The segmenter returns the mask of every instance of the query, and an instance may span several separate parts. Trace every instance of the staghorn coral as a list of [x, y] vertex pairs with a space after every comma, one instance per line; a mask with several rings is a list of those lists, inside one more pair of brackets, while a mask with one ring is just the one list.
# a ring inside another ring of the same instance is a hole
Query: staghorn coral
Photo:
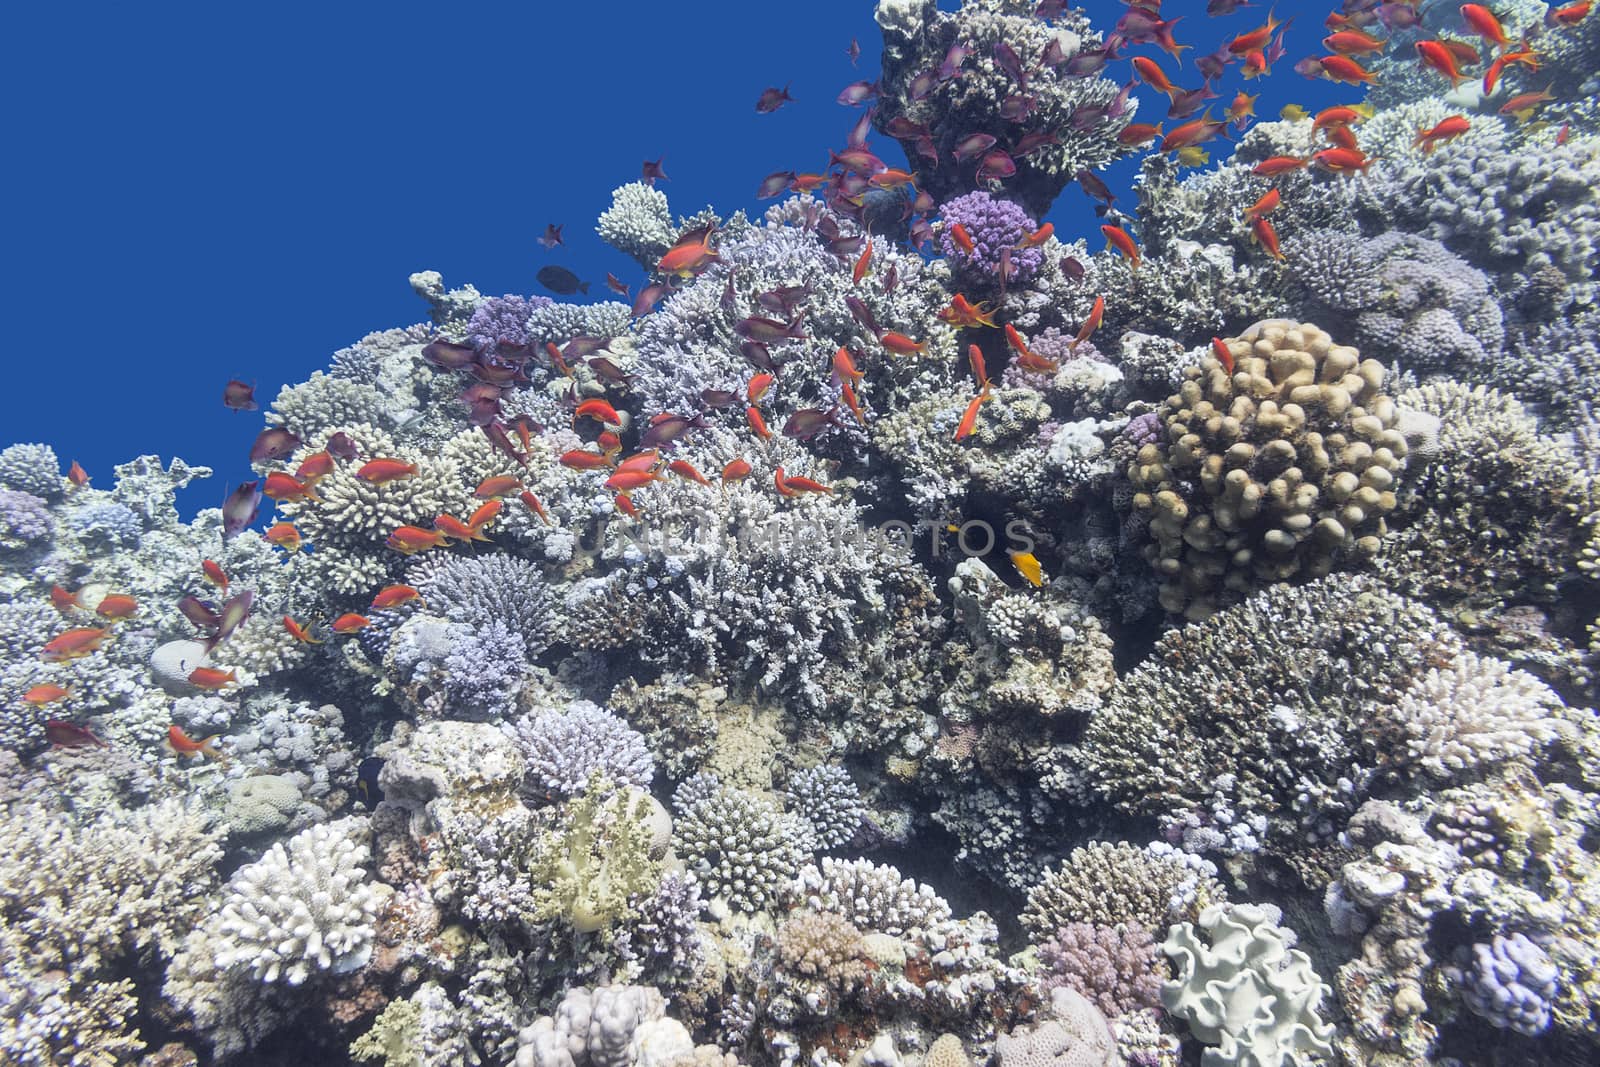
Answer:
[[1096, 842], [1076, 849], [1056, 868], [1047, 871], [1030, 892], [1020, 921], [1039, 941], [1052, 936], [1072, 923], [1090, 923], [1108, 927], [1125, 921], [1154, 930], [1164, 929], [1177, 918], [1194, 916], [1203, 908], [1226, 899], [1213, 864], [1160, 843], [1142, 848], [1125, 843]]
[[1600, 313], [1589, 308], [1541, 325], [1513, 344], [1508, 354], [1493, 365], [1490, 384], [1512, 394], [1540, 416], [1542, 426], [1549, 430], [1571, 429], [1584, 424], [1584, 410], [1600, 409]]
[[801, 818], [809, 827], [815, 848], [822, 850], [833, 849], [848, 844], [855, 836], [866, 816], [859, 789], [844, 768], [831, 765], [818, 765], [792, 774], [784, 788], [788, 810]]
[[1494, 763], [1528, 755], [1536, 744], [1553, 739], [1558, 731], [1551, 711], [1561, 703], [1554, 693], [1537, 679], [1498, 660], [1486, 659], [1465, 650], [1447, 668], [1432, 667], [1408, 686], [1390, 713], [1399, 719], [1408, 738], [1408, 755], [1429, 772], [1442, 777], [1475, 772]]
[[1214, 355], [1188, 371], [1179, 393], [1167, 399], [1165, 444], [1144, 446], [1128, 471], [1136, 513], [1149, 519], [1147, 556], [1162, 579], [1160, 601], [1166, 610], [1199, 620], [1261, 586], [1298, 577], [1326, 575], [1348, 556], [1375, 557], [1387, 528], [1384, 516], [1396, 507], [1395, 488], [1408, 451], [1395, 403], [1380, 391], [1384, 369], [1313, 325], [1268, 319], [1226, 343], [1235, 365], [1230, 375]]
[[749, 912], [763, 910], [795, 875], [805, 855], [797, 829], [788, 822], [775, 805], [751, 793], [721, 785], [681, 806], [673, 825], [673, 847], [710, 896], [724, 899], [730, 907]]
[[643, 736], [630, 728], [623, 720], [588, 701], [578, 701], [563, 710], [543, 709], [524, 716], [507, 729], [527, 759], [527, 795], [564, 799], [578, 795], [587, 788], [592, 775], [598, 773], [614, 784], [648, 789], [655, 775], [654, 760]]
[[640, 181], [625, 184], [612, 191], [612, 205], [597, 219], [596, 232], [603, 241], [633, 258], [647, 269], [652, 269], [676, 238], [666, 195], [652, 185]]
[[456, 622], [481, 629], [498, 620], [522, 642], [523, 654], [530, 661], [537, 658], [549, 645], [553, 636], [554, 614], [551, 594], [538, 567], [523, 559], [501, 552], [478, 556], [449, 556], [415, 580], [430, 610]]

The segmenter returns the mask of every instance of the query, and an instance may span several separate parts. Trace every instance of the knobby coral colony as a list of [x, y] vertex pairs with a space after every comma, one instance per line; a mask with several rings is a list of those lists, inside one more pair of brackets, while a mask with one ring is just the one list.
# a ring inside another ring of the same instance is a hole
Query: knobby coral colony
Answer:
[[[1315, 55], [1287, 55], [1286, 22], [1219, 0], [1181, 20], [1137, 2], [1106, 32], [1056, 2], [882, 0], [883, 75], [843, 96], [869, 108], [826, 175], [776, 174], [763, 218], [670, 215], [658, 163], [617, 191], [598, 232], [648, 269], [637, 305], [489, 296], [416, 274], [432, 322], [370, 334], [268, 407], [249, 482], [185, 523], [172, 495], [210, 470], [143, 456], [96, 480], [37, 443], [0, 450], [0, 1061], [22, 1065], [363, 1062], [403, 1065], [915, 1065], [1600, 1063], [1600, 728], [1593, 710], [1600, 645], [1600, 312], [1600, 20], [1587, 5], [1344, 2]], [[1374, 88], [1368, 101], [1253, 123], [1248, 81], [1281, 67]], [[1061, 241], [1039, 218], [1069, 182], [1100, 200], [1106, 250]], [[1095, 172], [1141, 151], [1142, 178], [1119, 196]], [[874, 155], [873, 128], [901, 142], [915, 176]], [[1193, 166], [1228, 123], [1238, 147], [1211, 170]], [[1134, 78], [1171, 101], [1158, 124], [1125, 85]], [[1188, 48], [1202, 88], [1168, 82]], [[226, 403], [253, 410], [249, 387], [232, 382]]]

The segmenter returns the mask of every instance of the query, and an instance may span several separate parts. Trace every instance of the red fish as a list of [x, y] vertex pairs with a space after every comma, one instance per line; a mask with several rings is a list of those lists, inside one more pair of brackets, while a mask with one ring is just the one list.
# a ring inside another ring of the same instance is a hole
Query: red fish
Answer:
[[1321, 111], [1313, 119], [1313, 130], [1319, 130], [1334, 127], [1355, 125], [1364, 120], [1362, 113], [1351, 107], [1339, 105], [1327, 108]]
[[1076, 347], [1088, 339], [1101, 325], [1105, 308], [1105, 301], [1102, 294], [1096, 298], [1089, 315], [1068, 347], [1069, 352], [1075, 351]]
[[872, 246], [870, 241], [865, 241], [862, 250], [852, 270], [852, 284], [859, 284], [869, 269], [872, 253]]
[[576, 449], [563, 453], [557, 461], [563, 466], [576, 470], [596, 470], [611, 466], [611, 459], [604, 454], [584, 449]]
[[765, 440], [769, 439], [773, 436], [758, 408], [754, 406], [748, 406], [745, 411], [747, 422], [752, 430], [760, 439]]
[[1474, 33], [1503, 51], [1509, 49], [1511, 43], [1497, 17], [1488, 9], [1482, 5], [1469, 3], [1460, 5], [1460, 15]]
[[1222, 366], [1225, 372], [1231, 375], [1234, 370], [1235, 362], [1230, 347], [1222, 340], [1213, 336], [1212, 341], [1212, 351], [1214, 356]]
[[867, 421], [858, 398], [850, 381], [845, 380], [838, 382], [841, 393], [841, 397], [860, 425], [865, 426]]
[[959, 329], [982, 326], [993, 328], [996, 324], [992, 317], [993, 312], [982, 304], [973, 304], [966, 299], [963, 294], [957, 293], [952, 299], [950, 304], [937, 313], [937, 317], [948, 324]]
[[1015, 247], [1019, 250], [1037, 248], [1043, 244], [1052, 236], [1054, 231], [1053, 224], [1046, 222], [1033, 231], [1024, 235]]
[[236, 670], [232, 669], [225, 671], [216, 668], [206, 667], [197, 667], [190, 671], [186, 680], [195, 687], [211, 691], [218, 691], [225, 688], [231, 684], [237, 684]]
[[835, 381], [858, 382], [863, 379], [863, 373], [856, 367], [853, 356], [849, 348], [841, 345], [837, 350], [832, 361], [833, 377]]
[[311, 486], [334, 470], [335, 465], [334, 458], [330, 452], [322, 451], [306, 457], [297, 467], [293, 477], [307, 486]]
[[167, 745], [177, 755], [181, 758], [197, 755], [220, 761], [225, 758], [213, 746], [218, 737], [214, 736], [197, 741], [190, 738], [178, 725], [171, 725], [168, 730]]
[[330, 629], [335, 633], [343, 635], [357, 632], [371, 625], [371, 620], [362, 615], [354, 613], [345, 613], [336, 618], [330, 625]]
[[367, 462], [356, 471], [355, 477], [380, 485], [414, 476], [419, 472], [416, 464], [390, 458], [375, 458]]
[[1144, 84], [1171, 97], [1175, 95], [1176, 88], [1155, 60], [1144, 56], [1136, 56], [1131, 60], [1135, 71]]
[[1351, 84], [1361, 83], [1370, 85], [1378, 82], [1376, 75], [1362, 67], [1358, 62], [1346, 56], [1332, 55], [1319, 58], [1322, 75], [1332, 81], [1340, 83]]
[[762, 372], [752, 376], [747, 384], [746, 393], [746, 399], [749, 404], [756, 404], [770, 389], [776, 380], [773, 374]]
[[890, 331], [884, 333], [879, 339], [881, 344], [892, 353], [899, 355], [908, 355], [925, 353], [927, 349], [927, 342], [918, 342], [898, 332]]
[[604, 483], [606, 488], [625, 495], [656, 480], [657, 476], [654, 472], [647, 470], [619, 470], [606, 479]]
[[572, 419], [574, 426], [578, 420], [586, 417], [593, 418], [604, 424], [612, 426], [620, 426], [623, 422], [614, 407], [602, 398], [590, 398], [579, 404], [575, 410]]
[[704, 486], [710, 486], [709, 481], [691, 464], [684, 460], [673, 460], [667, 464], [667, 470], [677, 476]]
[[36, 707], [44, 706], [67, 698], [70, 694], [69, 690], [53, 683], [43, 683], [32, 687], [25, 692], [22, 697], [23, 702]]
[[1164, 134], [1161, 125], [1139, 124], [1128, 124], [1117, 136], [1118, 141], [1125, 146], [1137, 148], [1148, 144]]
[[1206, 115], [1176, 127], [1163, 138], [1159, 150], [1164, 153], [1174, 151], [1186, 147], [1192, 147], [1207, 142], [1222, 133], [1226, 123], [1218, 120], [1209, 120], [1209, 109]]
[[422, 602], [420, 593], [415, 587], [401, 584], [385, 586], [373, 598], [370, 607], [375, 610], [388, 610], [412, 601]]
[[1111, 225], [1102, 225], [1100, 228], [1110, 245], [1123, 255], [1130, 262], [1132, 269], [1137, 270], [1141, 261], [1140, 252], [1132, 237], [1124, 230], [1119, 227]]
[[1554, 98], [1548, 87], [1543, 91], [1523, 93], [1513, 97], [1500, 107], [1499, 111], [1501, 115], [1515, 116], [1522, 122], [1526, 122], [1540, 105]]
[[[1450, 79], [1453, 87], [1457, 87], [1468, 78], [1459, 71], [1456, 56], [1442, 43], [1436, 40], [1418, 41], [1415, 48], [1423, 64]], [[1333, 80], [1344, 80], [1337, 78]]]
[[1271, 189], [1246, 210], [1244, 216], [1246, 222], [1265, 216], [1277, 208], [1281, 202], [1281, 195], [1277, 189]]
[[1371, 164], [1371, 159], [1358, 149], [1337, 147], [1327, 149], [1314, 154], [1312, 160], [1318, 167], [1335, 173], [1346, 174], [1358, 171], [1365, 172]]
[[50, 591], [50, 597], [52, 604], [58, 612], [64, 615], [69, 615], [81, 606], [78, 595], [67, 591], [59, 585], [53, 585]]
[[1360, 30], [1351, 29], [1337, 32], [1325, 37], [1321, 44], [1330, 52], [1345, 56], [1370, 54], [1382, 51], [1388, 45], [1386, 40], [1374, 37]]
[[564, 244], [562, 233], [563, 225], [551, 223], [546, 228], [542, 235], [537, 238], [538, 243], [546, 249], [551, 249]]
[[46, 739], [52, 746], [62, 748], [73, 748], [94, 746], [107, 747], [106, 743], [95, 735], [89, 728], [61, 720], [49, 719], [44, 724]]
[[492, 521], [499, 515], [504, 506], [502, 501], [497, 499], [488, 501], [476, 508], [468, 518], [467, 525], [474, 535], [475, 541], [484, 539], [476, 536]]
[[[681, 242], [662, 256], [657, 265], [657, 272], [685, 277], [689, 277], [697, 273], [713, 262], [719, 261], [719, 255], [710, 246], [710, 231], [692, 240]], [[644, 300], [647, 290], [641, 292], [640, 301]]]
[[1439, 143], [1445, 143], [1462, 135], [1470, 129], [1470, 122], [1465, 116], [1453, 115], [1442, 120], [1432, 128], [1419, 129], [1414, 142], [1415, 146], [1420, 147], [1424, 154], [1429, 154]]
[[1283, 156], [1276, 156], [1268, 158], [1252, 168], [1252, 173], [1258, 176], [1269, 177], [1305, 168], [1307, 164], [1307, 160]]
[[950, 227], [949, 233], [952, 241], [960, 251], [969, 256], [976, 252], [976, 245], [962, 223], [956, 223]]
[[989, 385], [989, 379], [986, 368], [986, 362], [981, 349], [977, 344], [970, 344], [968, 350], [969, 364], [980, 387], [985, 390]]
[[642, 518], [641, 510], [633, 502], [628, 494], [617, 494], [613, 499], [613, 504], [617, 509], [631, 518], [638, 520]]
[[1547, 26], [1554, 27], [1567, 27], [1575, 25], [1582, 21], [1590, 12], [1592, 8], [1592, 2], [1584, 2], [1576, 3], [1557, 9], [1547, 10], [1545, 21]]
[[605, 280], [605, 283], [610, 290], [627, 300], [631, 298], [631, 288], [625, 283], [616, 277], [613, 273], [607, 272]]
[[262, 494], [278, 502], [302, 500], [320, 500], [310, 488], [297, 481], [289, 474], [282, 472], [272, 472], [267, 475]]
[[284, 615], [281, 621], [286, 631], [299, 642], [309, 644], [323, 643], [318, 639], [312, 637], [308, 628], [298, 623], [290, 615]]
[[810, 479], [801, 477], [790, 477], [785, 474], [784, 468], [780, 466], [774, 471], [774, 483], [779, 495], [786, 497], [793, 497], [805, 492], [832, 493], [832, 488], [821, 484]]
[[554, 525], [539, 500], [531, 491], [523, 491], [518, 498], [547, 525]]
[[1258, 243], [1275, 258], [1280, 260], [1284, 258], [1280, 250], [1276, 231], [1271, 222], [1265, 217], [1258, 217], [1250, 222], [1253, 239]]
[[388, 547], [407, 556], [433, 548], [445, 545], [447, 539], [443, 533], [435, 530], [427, 530], [413, 525], [402, 525], [391, 532], [385, 542]]
[[968, 405], [961, 419], [955, 432], [954, 440], [959, 442], [972, 434], [975, 429], [981, 405], [993, 398], [991, 394], [986, 387]]
[[202, 561], [201, 568], [206, 580], [221, 590], [225, 595], [230, 583], [230, 579], [218, 564], [211, 560], [207, 559]]
[[490, 499], [509, 495], [518, 491], [522, 488], [522, 484], [516, 476], [510, 475], [488, 477], [478, 485], [474, 492], [475, 497], [479, 499]]
[[1530, 50], [1503, 53], [1493, 61], [1486, 72], [1483, 83], [1485, 93], [1492, 93], [1506, 67], [1513, 64], [1519, 64], [1536, 71], [1541, 67], [1537, 52]]
[[487, 542], [489, 538], [482, 536], [479, 532], [474, 530], [466, 523], [448, 514], [442, 514], [436, 517], [433, 524], [435, 531], [450, 539], [464, 542], [473, 540]]
[[89, 484], [90, 477], [78, 461], [74, 460], [70, 465], [67, 477], [73, 485], [80, 488]]
[[721, 480], [724, 484], [741, 481], [751, 475], [752, 467], [748, 462], [741, 458], [736, 458], [724, 466], [720, 474]]
[[1279, 24], [1270, 11], [1265, 24], [1253, 30], [1235, 37], [1226, 46], [1229, 52], [1236, 56], [1244, 56], [1250, 52], [1260, 50], [1266, 46]]
[[62, 633], [45, 644], [41, 651], [41, 657], [47, 661], [56, 662], [84, 657], [95, 652], [111, 633], [110, 629], [92, 628], [77, 628]]
[[258, 409], [258, 405], [253, 395], [254, 386], [239, 380], [230, 380], [225, 384], [223, 399], [224, 406], [234, 411], [253, 411]]
[[137, 614], [139, 606], [135, 598], [126, 595], [114, 594], [102, 598], [96, 609], [96, 613], [109, 620], [118, 621], [130, 618]]

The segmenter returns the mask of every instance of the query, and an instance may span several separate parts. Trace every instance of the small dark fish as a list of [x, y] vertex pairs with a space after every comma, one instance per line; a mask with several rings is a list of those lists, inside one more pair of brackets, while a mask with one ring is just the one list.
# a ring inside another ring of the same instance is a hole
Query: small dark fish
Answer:
[[1126, 112], [1131, 95], [1136, 83], [1130, 81], [1123, 84], [1118, 94], [1104, 110], [1105, 116], [1112, 119], [1119, 118]]
[[1155, 34], [1165, 25], [1159, 16], [1139, 7], [1132, 7], [1121, 16], [1115, 26], [1115, 31], [1124, 36], [1132, 43], [1147, 43], [1155, 39]]
[[898, 284], [898, 279], [897, 264], [891, 263], [883, 275], [881, 281], [883, 287], [886, 294], [892, 295]]
[[1086, 273], [1086, 268], [1079, 260], [1071, 256], [1064, 256], [1060, 261], [1059, 266], [1064, 276], [1073, 281], [1082, 280]]
[[1295, 72], [1307, 78], [1314, 79], [1320, 77], [1323, 71], [1323, 67], [1320, 61], [1314, 57], [1305, 57], [1295, 63], [1293, 68]]
[[857, 322], [876, 337], [881, 335], [882, 331], [876, 322], [875, 317], [868, 306], [857, 297], [847, 294], [844, 298], [848, 308]]
[[384, 797], [379, 781], [381, 771], [385, 763], [383, 759], [370, 755], [359, 763], [356, 784], [356, 790], [362, 803], [369, 811], [374, 810]]
[[548, 250], [564, 244], [562, 233], [563, 225], [548, 224], [543, 234], [537, 239], [539, 243]]
[[757, 113], [764, 114], [771, 113], [782, 107], [785, 103], [794, 101], [789, 92], [790, 85], [786, 85], [782, 90], [770, 87], [762, 92], [755, 106]]
[[627, 374], [609, 358], [597, 356], [590, 359], [587, 364], [601, 379], [624, 385], [631, 384], [634, 379], [633, 376]]
[[1072, 78], [1090, 77], [1099, 74], [1106, 66], [1112, 57], [1108, 50], [1079, 52], [1067, 60], [1064, 67], [1066, 76]]
[[806, 284], [778, 287], [759, 294], [755, 298], [758, 306], [786, 317], [792, 316], [797, 308], [811, 295], [810, 285]]
[[1231, 14], [1242, 6], [1248, 6], [1246, 0], [1207, 0], [1206, 14], [1210, 17], [1218, 17]]
[[738, 335], [747, 339], [767, 344], [788, 340], [804, 340], [807, 336], [803, 331], [801, 318], [787, 323], [757, 316], [749, 316], [734, 325], [734, 330]]
[[250, 616], [254, 598], [254, 591], [246, 590], [226, 600], [220, 611], [216, 630], [206, 641], [207, 651], [213, 649], [237, 630]]
[[606, 276], [606, 285], [612, 292], [616, 293], [626, 299], [631, 297], [631, 290], [629, 286], [624, 283], [613, 274], [608, 272]]
[[861, 49], [857, 39], [852, 38], [850, 45], [846, 50], [846, 54], [850, 59], [853, 66], [857, 65], [861, 53]]
[[1053, 36], [1043, 49], [1040, 56], [1040, 65], [1047, 69], [1055, 69], [1068, 61], [1059, 37]]
[[220, 623], [220, 616], [215, 607], [191, 595], [180, 599], [177, 604], [178, 611], [199, 630], [213, 632]]
[[1027, 77], [1022, 67], [1020, 58], [1012, 47], [1003, 41], [998, 41], [993, 47], [993, 56], [997, 64], [1014, 80], [1025, 90], [1027, 85]]
[[762, 180], [756, 193], [756, 199], [769, 199], [781, 195], [788, 187], [795, 177], [795, 172], [791, 170], [772, 172]]
[[670, 290], [665, 284], [656, 283], [647, 286], [641, 290], [634, 302], [631, 313], [635, 317], [641, 317], [650, 313], [661, 300]]
[[936, 202], [932, 196], [924, 190], [918, 190], [911, 202], [910, 209], [915, 214], [928, 214], [933, 212], [937, 206]]
[[1378, 6], [1377, 12], [1386, 29], [1392, 30], [1413, 28], [1421, 22], [1421, 15], [1414, 6], [1404, 3], [1383, 3]]
[[842, 152], [830, 152], [830, 164], [836, 164], [849, 171], [870, 176], [887, 169], [887, 164], [865, 147], [851, 147]]
[[741, 355], [745, 360], [761, 370], [776, 374], [779, 369], [779, 364], [772, 359], [767, 345], [755, 340], [746, 340], [740, 344], [739, 349]]
[[996, 149], [986, 154], [981, 161], [976, 173], [977, 180], [1000, 180], [1014, 176], [1018, 170], [1014, 161], [1006, 152]]
[[1071, 114], [1069, 121], [1072, 129], [1086, 132], [1102, 125], [1107, 113], [1107, 108], [1093, 105], [1089, 105], [1075, 109]]
[[525, 441], [533, 435], [543, 432], [544, 426], [525, 413], [518, 413], [506, 421], [506, 426], [511, 429], [516, 430]]
[[1059, 136], [1051, 131], [1037, 131], [1026, 134], [1020, 138], [1013, 147], [1011, 154], [1018, 158], [1024, 157], [1042, 148], [1060, 144]]
[[1181, 91], [1173, 96], [1168, 112], [1168, 119], [1185, 119], [1199, 111], [1206, 101], [1215, 99], [1219, 96], [1211, 91], [1209, 81], [1197, 89]]
[[828, 252], [842, 259], [850, 259], [859, 253], [865, 239], [861, 234], [838, 237], [828, 243]]
[[63, 748], [98, 747], [108, 747], [105, 741], [99, 738], [87, 727], [56, 719], [48, 719], [44, 724], [45, 737], [52, 746]]
[[1007, 285], [1015, 276], [1016, 271], [1013, 261], [1013, 247], [1007, 246], [1000, 249], [997, 267], [997, 274], [1000, 284], [1000, 293], [1004, 297]]
[[641, 170], [641, 180], [648, 185], [653, 185], [656, 180], [669, 180], [662, 167], [664, 156], [654, 161], [644, 161]]
[[707, 425], [699, 413], [691, 417], [673, 414], [658, 417], [640, 437], [640, 447], [647, 449], [673, 446], [679, 437], [691, 429], [705, 429]]
[[358, 447], [352, 438], [344, 431], [338, 431], [328, 438], [325, 449], [336, 458], [347, 461], [356, 459], [360, 453]]
[[421, 353], [425, 361], [440, 369], [450, 371], [462, 370], [471, 365], [477, 357], [477, 352], [472, 346], [440, 340], [435, 340], [424, 346]]
[[1023, 122], [1030, 116], [1036, 108], [1038, 103], [1038, 97], [1033, 94], [1019, 94], [1008, 95], [1000, 104], [1000, 116], [1011, 122]]
[[914, 76], [909, 83], [907, 96], [913, 102], [919, 102], [929, 96], [939, 83], [938, 73], [934, 71], [922, 71]]
[[973, 133], [959, 140], [955, 145], [952, 151], [957, 162], [964, 162], [969, 159], [976, 158], [994, 146], [997, 142], [997, 137], [987, 133]]
[[886, 125], [886, 132], [898, 139], [911, 139], [929, 135], [929, 130], [925, 125], [911, 120], [903, 115], [896, 115]]
[[810, 440], [831, 427], [839, 427], [843, 425], [838, 421], [834, 410], [824, 411], [813, 408], [802, 408], [793, 413], [786, 422], [782, 430], [783, 435], [799, 440]]
[[515, 462], [522, 466], [526, 466], [528, 457], [524, 452], [519, 451], [508, 435], [506, 426], [497, 420], [492, 420], [479, 425], [493, 446]]
[[1233, 58], [1225, 43], [1215, 52], [1196, 58], [1195, 62], [1198, 72], [1208, 81], [1220, 78]]
[[858, 106], [879, 93], [876, 82], [858, 81], [846, 86], [840, 93], [836, 99], [837, 103], [843, 106]]
[[1040, 0], [1034, 10], [1035, 17], [1046, 20], [1052, 20], [1060, 17], [1065, 11], [1067, 6], [1065, 0]]
[[1075, 176], [1080, 185], [1091, 198], [1110, 204], [1117, 198], [1104, 181], [1087, 169], [1080, 169]]
[[737, 392], [725, 390], [704, 389], [701, 394], [702, 403], [708, 408], [721, 410], [739, 403], [741, 398]]
[[272, 427], [262, 431], [256, 438], [250, 450], [249, 457], [252, 463], [276, 461], [289, 457], [301, 443], [300, 439], [286, 429], [279, 427]]
[[949, 81], [961, 76], [966, 73], [961, 69], [966, 59], [977, 52], [975, 48], [959, 43], [950, 46], [940, 66], [935, 71], [938, 81], [943, 82]]
[[254, 386], [238, 380], [229, 380], [224, 387], [223, 402], [226, 408], [237, 411], [253, 411], [258, 409], [258, 405], [253, 395]]
[[835, 179], [834, 189], [841, 198], [852, 198], [860, 196], [866, 193], [868, 189], [872, 188], [869, 177], [854, 171], [841, 174]]
[[815, 227], [815, 232], [824, 242], [832, 240], [840, 236], [840, 230], [836, 221], [830, 217], [824, 216], [818, 222]]
[[720, 307], [726, 311], [732, 313], [736, 305], [736, 298], [734, 272], [730, 269], [726, 278], [724, 291], [719, 300]]
[[537, 281], [548, 290], [559, 295], [571, 295], [575, 293], [587, 294], [590, 283], [581, 281], [575, 274], [565, 268], [553, 265], [549, 265], [540, 269], [535, 276]]
[[875, 113], [875, 108], [869, 108], [864, 112], [853, 126], [847, 135], [847, 146], [851, 148], [861, 147], [865, 145], [870, 134]]
[[919, 248], [933, 239], [934, 233], [932, 226], [926, 219], [920, 218], [913, 222], [909, 229], [909, 238], [912, 245]]

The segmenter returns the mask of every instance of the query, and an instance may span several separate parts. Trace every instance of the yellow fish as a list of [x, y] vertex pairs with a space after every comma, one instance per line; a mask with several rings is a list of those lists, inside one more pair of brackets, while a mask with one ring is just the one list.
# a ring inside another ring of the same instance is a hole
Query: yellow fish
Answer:
[[1280, 110], [1279, 116], [1283, 121], [1297, 122], [1302, 121], [1311, 117], [1310, 113], [1304, 108], [1297, 104], [1289, 104]]
[[1016, 570], [1034, 587], [1039, 587], [1043, 586], [1042, 567], [1038, 559], [1030, 552], [1010, 552], [1009, 556]]
[[1178, 161], [1181, 165], [1189, 167], [1198, 167], [1206, 165], [1210, 159], [1209, 153], [1198, 146], [1186, 146], [1177, 152]]

